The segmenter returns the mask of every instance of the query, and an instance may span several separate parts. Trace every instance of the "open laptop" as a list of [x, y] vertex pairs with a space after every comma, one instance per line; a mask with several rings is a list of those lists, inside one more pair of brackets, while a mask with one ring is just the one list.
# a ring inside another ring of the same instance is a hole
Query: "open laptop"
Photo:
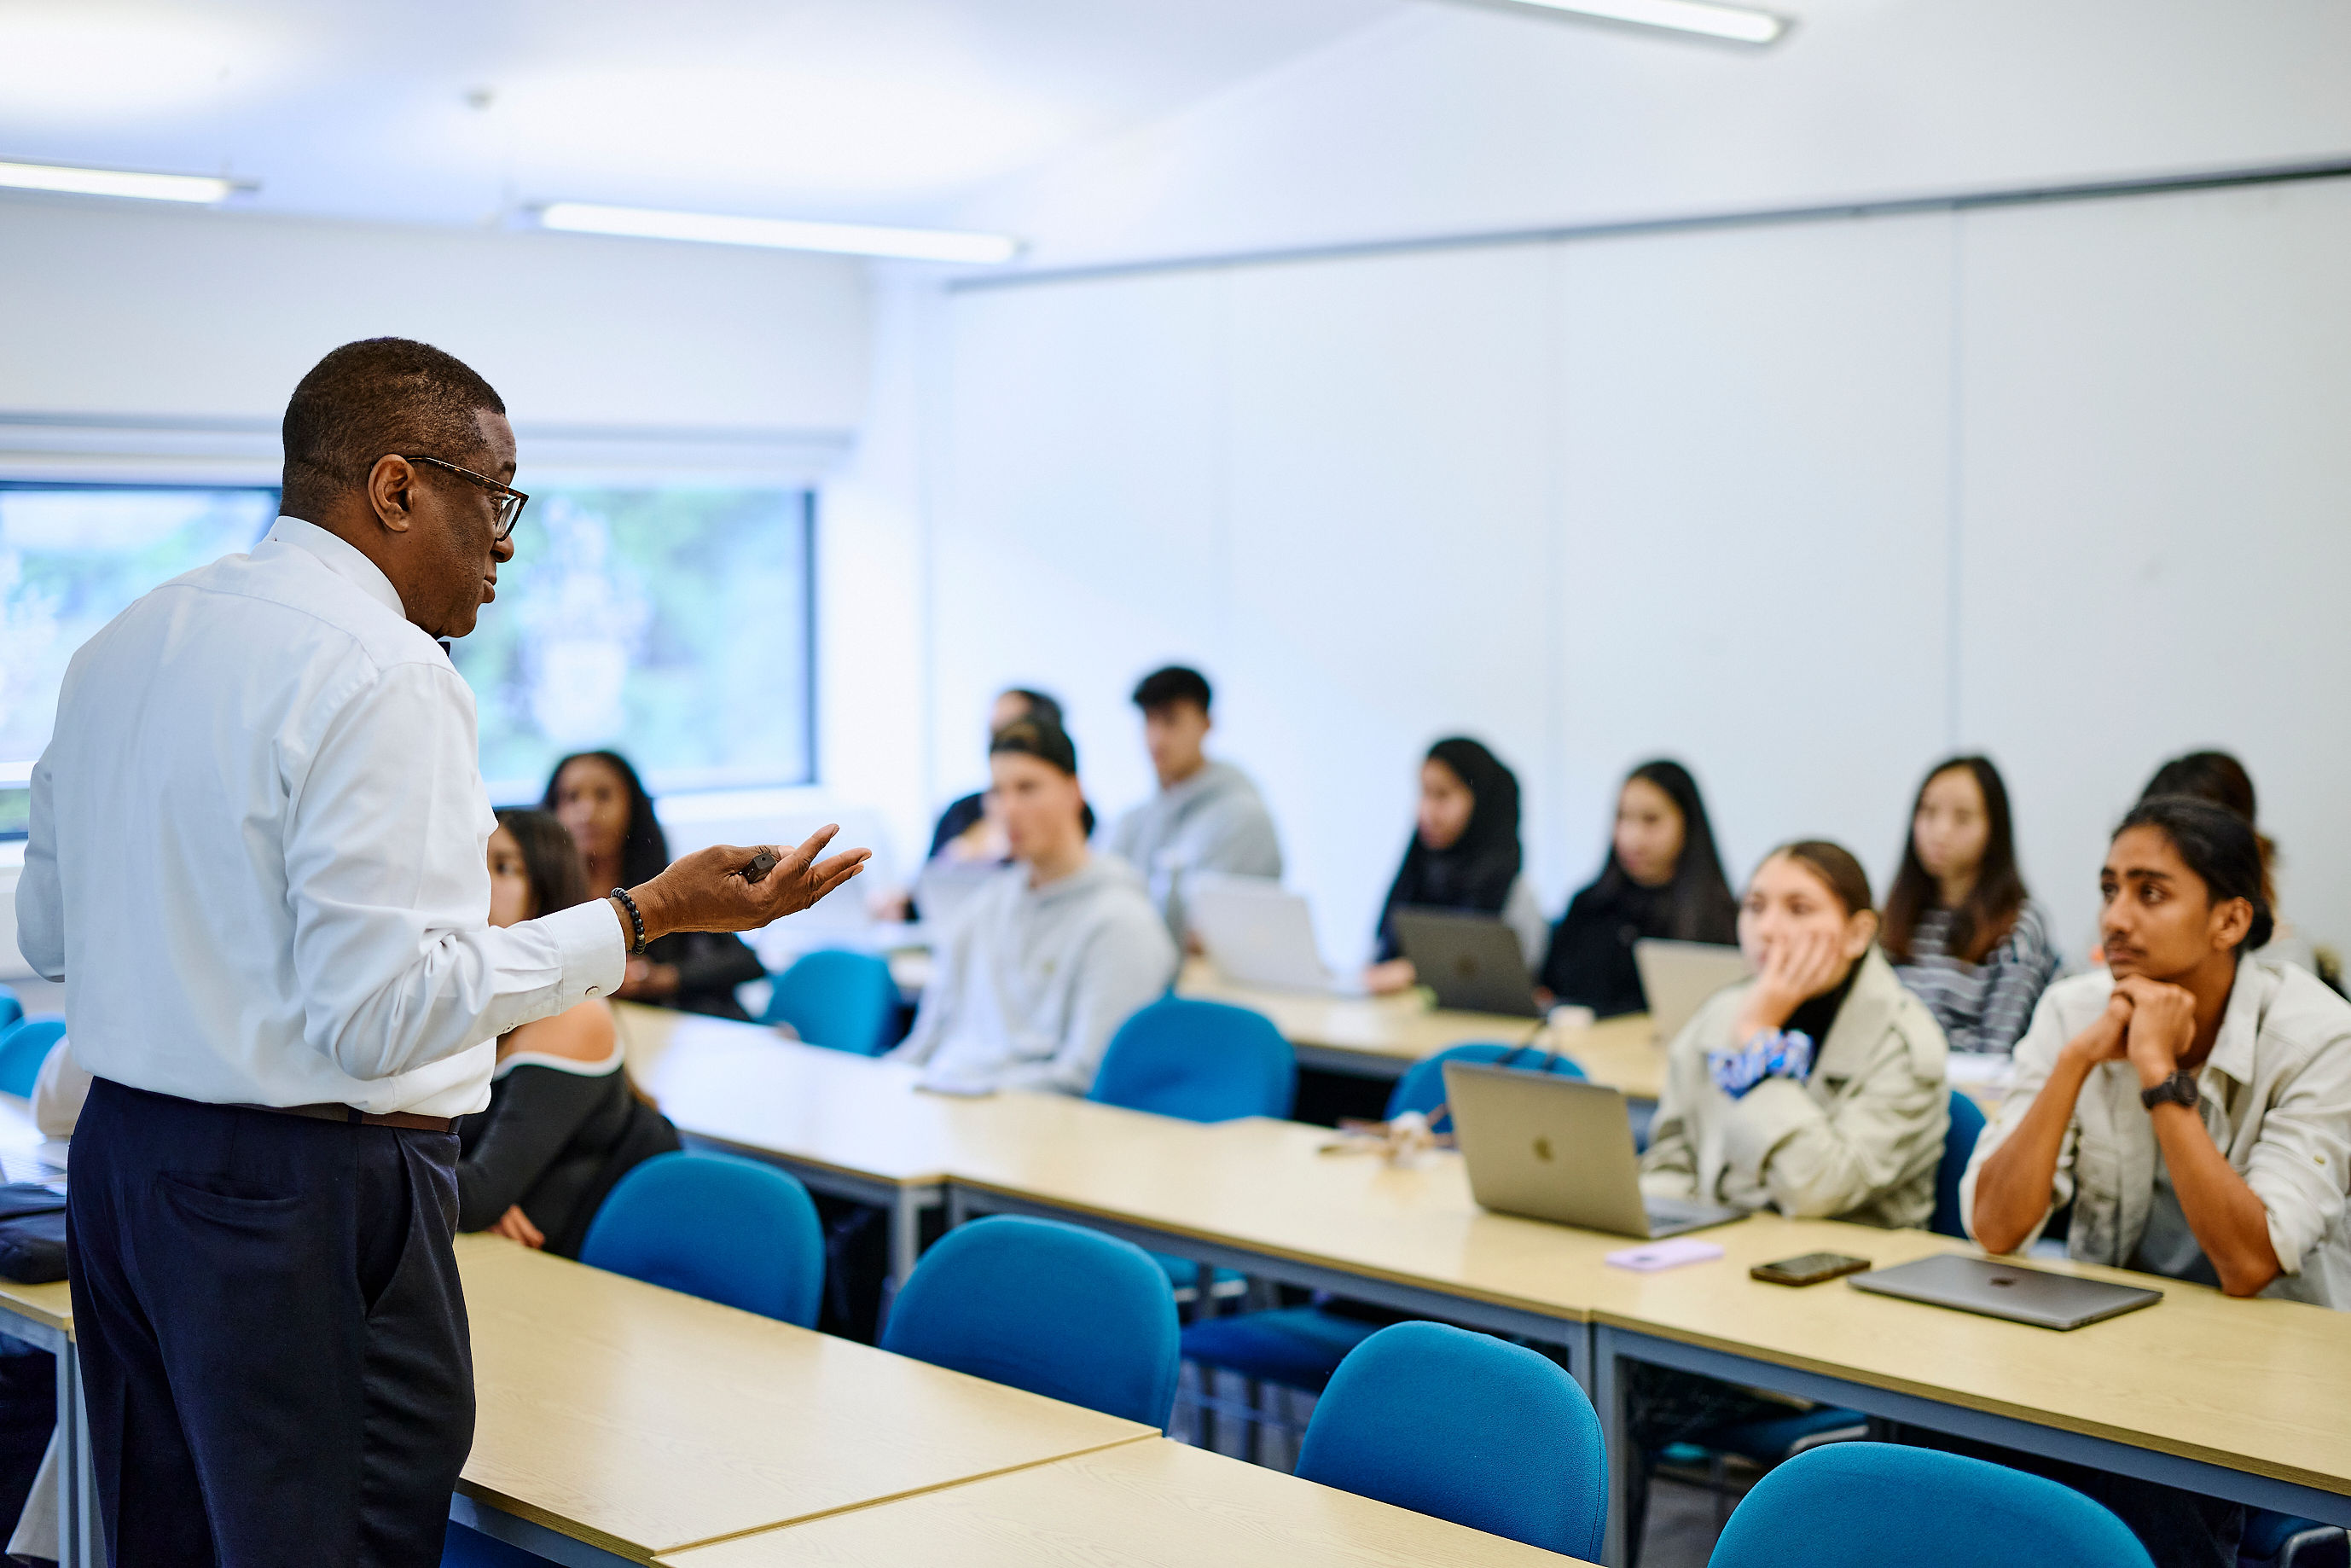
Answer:
[[1331, 993], [1348, 989], [1324, 965], [1316, 941], [1309, 905], [1303, 896], [1285, 891], [1274, 879], [1196, 872], [1184, 882], [1184, 912], [1189, 927], [1222, 975], [1237, 984], [1276, 989]]
[[1741, 1212], [1711, 1205], [1645, 1197], [1639, 1186], [1637, 1160], [1624, 1096], [1614, 1089], [1550, 1073], [1447, 1062], [1443, 1066], [1447, 1104], [1477, 1203], [1492, 1210], [1637, 1238], [1660, 1239], [1738, 1219]]
[[1412, 961], [1419, 982], [1432, 988], [1440, 1008], [1531, 1019], [1542, 1016], [1516, 931], [1499, 918], [1490, 915], [1406, 908], [1395, 911], [1392, 924], [1402, 956]]
[[914, 895], [922, 923], [935, 932], [949, 927], [984, 888], [1006, 869], [1006, 862], [956, 861], [942, 857], [928, 861], [918, 876]]
[[1745, 979], [1752, 973], [1740, 949], [1732, 946], [1672, 940], [1641, 939], [1634, 944], [1634, 957], [1658, 1043], [1670, 1043], [1708, 998], [1722, 989]]
[[1850, 1277], [1849, 1283], [1864, 1291], [2060, 1331], [2070, 1330], [2153, 1304], [2162, 1299], [2161, 1291], [2025, 1269], [2002, 1261], [1949, 1252]]

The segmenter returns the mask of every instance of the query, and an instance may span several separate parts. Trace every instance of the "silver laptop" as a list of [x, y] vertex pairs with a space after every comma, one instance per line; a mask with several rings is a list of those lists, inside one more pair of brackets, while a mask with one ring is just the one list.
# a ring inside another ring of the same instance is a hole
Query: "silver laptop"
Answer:
[[1949, 1252], [1851, 1277], [1849, 1282], [1859, 1290], [2060, 1331], [2070, 1330], [2153, 1304], [2162, 1299], [2160, 1291], [2025, 1269], [2002, 1261]]
[[1316, 941], [1309, 905], [1303, 896], [1284, 891], [1274, 879], [1196, 872], [1184, 883], [1186, 922], [1219, 971], [1234, 983], [1277, 989], [1328, 993], [1348, 989], [1324, 965]]
[[1488, 1209], [1638, 1238], [1659, 1239], [1740, 1219], [1740, 1211], [1708, 1205], [1645, 1197], [1639, 1186], [1637, 1160], [1624, 1096], [1614, 1089], [1550, 1073], [1447, 1062], [1443, 1067], [1447, 1103], [1476, 1201]]
[[917, 878], [914, 894], [923, 925], [938, 931], [949, 927], [988, 883], [1006, 870], [1008, 862], [955, 861], [943, 856], [926, 862]]
[[1640, 939], [1634, 944], [1634, 957], [1658, 1043], [1669, 1043], [1710, 997], [1724, 988], [1745, 979], [1752, 973], [1740, 949], [1733, 946], [1658, 939]]
[[1413, 963], [1418, 981], [1434, 990], [1439, 1008], [1531, 1019], [1542, 1016], [1517, 933], [1498, 916], [1405, 908], [1395, 911], [1392, 925], [1402, 955]]

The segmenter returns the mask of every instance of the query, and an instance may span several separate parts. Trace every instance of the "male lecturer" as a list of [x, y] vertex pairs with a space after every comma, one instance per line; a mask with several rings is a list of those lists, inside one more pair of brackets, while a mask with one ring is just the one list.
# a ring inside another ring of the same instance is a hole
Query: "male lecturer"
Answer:
[[68, 1216], [73, 1302], [104, 1531], [114, 1563], [134, 1568], [433, 1568], [475, 1421], [468, 1330], [454, 1256], [455, 1116], [485, 1107], [497, 1035], [619, 986], [627, 956], [669, 930], [747, 930], [810, 904], [859, 870], [862, 851], [813, 862], [833, 830], [815, 834], [756, 883], [740, 873], [757, 851], [716, 847], [684, 858], [643, 885], [509, 928], [489, 928], [486, 842], [495, 825], [478, 769], [474, 702], [439, 641], [468, 634], [514, 549], [516, 443], [499, 397], [463, 362], [419, 342], [379, 338], [334, 350], [296, 388], [285, 415], [282, 515], [261, 544], [169, 582], [133, 604], [78, 650], [65, 677], [53, 739], [33, 775], [30, 839], [16, 901], [22, 951], [37, 972], [65, 981], [71, 1049], [97, 1079], [73, 1140]]

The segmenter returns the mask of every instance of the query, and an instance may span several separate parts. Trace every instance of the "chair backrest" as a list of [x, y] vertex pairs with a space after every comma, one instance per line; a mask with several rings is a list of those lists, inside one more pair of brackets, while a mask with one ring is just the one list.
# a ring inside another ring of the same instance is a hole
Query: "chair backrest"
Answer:
[[[1388, 1101], [1385, 1114], [1389, 1121], [1408, 1112], [1430, 1113], [1438, 1109], [1447, 1099], [1442, 1071], [1444, 1062], [1493, 1063], [1510, 1057], [1510, 1066], [1579, 1079], [1585, 1077], [1583, 1068], [1562, 1056], [1535, 1048], [1521, 1048], [1500, 1043], [1479, 1042], [1455, 1045], [1416, 1062], [1399, 1079]], [[1432, 1123], [1432, 1131], [1442, 1133], [1452, 1130], [1449, 1113]]]
[[841, 950], [820, 950], [805, 954], [772, 980], [771, 994], [761, 1022], [789, 1024], [805, 1043], [866, 1055], [879, 1054], [889, 1044], [889, 1032], [899, 1001], [898, 989], [884, 957]]
[[21, 1002], [13, 993], [0, 989], [0, 1032], [4, 1032], [25, 1016]]
[[66, 1034], [66, 1022], [62, 1019], [47, 1017], [24, 1019], [0, 1031], [0, 1092], [26, 1099], [32, 1095], [42, 1066], [53, 1046]]
[[1608, 1498], [1606, 1457], [1599, 1421], [1586, 1396], [1564, 1369], [1534, 1352], [1489, 1336], [1432, 1322], [1410, 1322], [1382, 1328], [1348, 1353], [1316, 1406], [1300, 1450], [1296, 1474], [1306, 1479], [1590, 1562], [1601, 1555]]
[[1169, 998], [1149, 1004], [1127, 1019], [1110, 1040], [1088, 1098], [1096, 1102], [1205, 1123], [1257, 1115], [1287, 1118], [1292, 1106], [1296, 1079], [1294, 1051], [1269, 1019], [1250, 1009], [1217, 1002]]
[[1171, 1285], [1159, 1263], [1130, 1243], [1067, 1223], [1020, 1217], [991, 1217], [960, 1226], [926, 1251], [893, 1303], [879, 1343], [884, 1350], [1165, 1429], [1172, 1411], [1180, 1368], [1180, 1327]]
[[643, 1161], [615, 1183], [590, 1225], [580, 1252], [581, 1262], [804, 1327], [816, 1323], [824, 1278], [823, 1232], [814, 1204], [800, 1182], [783, 1171], [738, 1157], [696, 1152], [672, 1152]]
[[1830, 1444], [1799, 1453], [1766, 1474], [1740, 1501], [1713, 1551], [1708, 1568], [1874, 1568], [1895, 1563], [1908, 1568], [2004, 1568], [2023, 1562], [2067, 1564], [2067, 1568], [2151, 1568], [2147, 1552], [2116, 1517], [2084, 1495], [2053, 1480], [1970, 1458], [1924, 1448], [1858, 1441]]
[[1956, 1089], [1949, 1092], [1949, 1119], [1936, 1180], [1936, 1203], [1928, 1228], [1945, 1236], [1965, 1239], [1959, 1199], [1960, 1181], [1987, 1121], [1983, 1113], [1970, 1098]]

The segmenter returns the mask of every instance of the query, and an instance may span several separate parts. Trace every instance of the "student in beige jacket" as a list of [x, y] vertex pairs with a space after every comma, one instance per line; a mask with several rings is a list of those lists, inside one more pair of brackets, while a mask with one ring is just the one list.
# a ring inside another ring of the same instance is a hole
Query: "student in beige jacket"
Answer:
[[1771, 1207], [1790, 1217], [1842, 1218], [1886, 1227], [1922, 1226], [1930, 1216], [1948, 1118], [1945, 1035], [1923, 1003], [1903, 988], [1875, 946], [1877, 925], [1866, 876], [1851, 854], [1833, 843], [1802, 841], [1774, 851], [1758, 868], [1741, 903], [1738, 935], [1757, 977], [1710, 998], [1669, 1049], [1668, 1074], [1643, 1166], [1643, 1187], [1653, 1196], [1689, 1198], [1750, 1210]]
[[[1886, 1227], [1922, 1225], [1930, 1216], [1948, 1118], [1945, 1035], [1925, 1005], [1903, 988], [1875, 945], [1878, 923], [1866, 875], [1850, 853], [1834, 843], [1805, 840], [1774, 850], [1756, 870], [1740, 906], [1738, 938], [1757, 976], [1710, 998], [1670, 1045], [1667, 1079], [1641, 1168], [1645, 1192], [1752, 1210], [1772, 1207], [1791, 1217], [1843, 1218]], [[1629, 1539], [1639, 1540], [1653, 1457], [1667, 1446], [1726, 1424], [1788, 1415], [1788, 1405], [1679, 1369], [1638, 1364], [1627, 1381], [1631, 1466]]]

